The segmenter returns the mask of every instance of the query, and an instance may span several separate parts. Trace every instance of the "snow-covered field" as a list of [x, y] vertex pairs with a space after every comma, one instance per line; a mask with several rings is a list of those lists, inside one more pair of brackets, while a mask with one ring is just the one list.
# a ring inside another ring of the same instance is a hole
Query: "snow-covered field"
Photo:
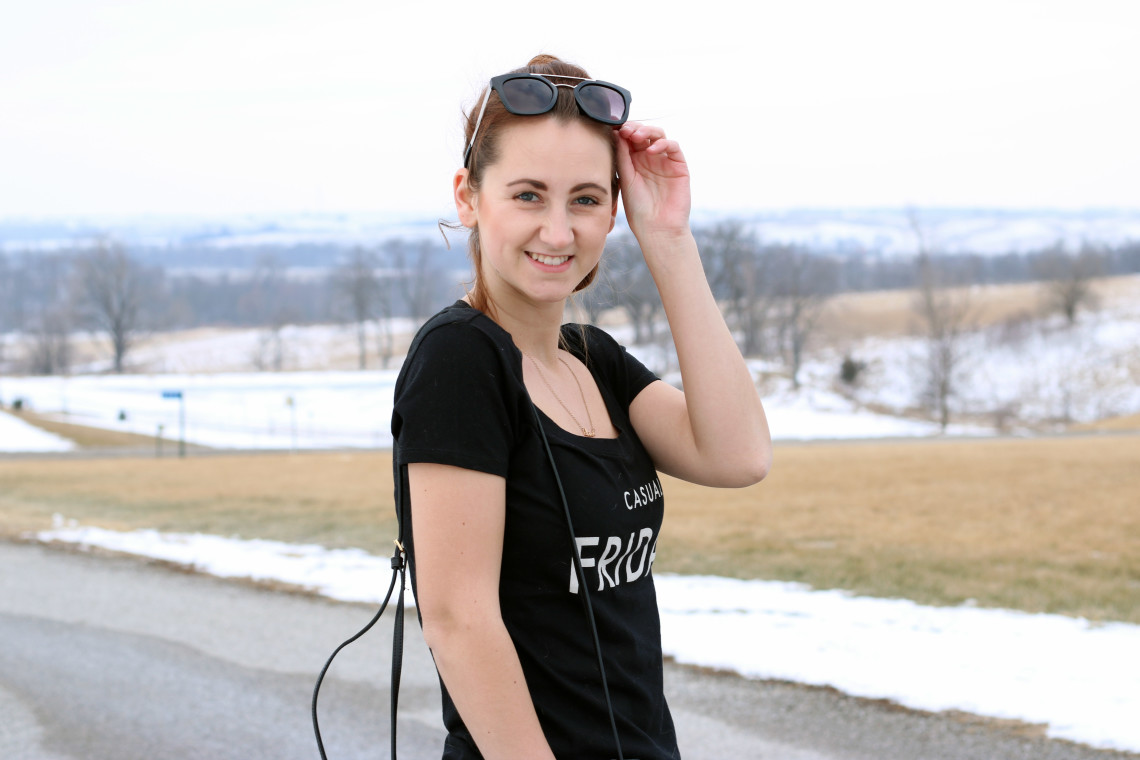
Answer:
[[27, 423], [17, 417], [0, 411], [0, 451], [53, 452], [69, 451], [76, 448], [71, 441], [42, 430]]
[[[396, 370], [384, 372], [331, 372], [134, 375], [86, 375], [67, 377], [7, 378], [0, 381], [0, 390], [7, 399], [21, 398], [24, 406], [81, 424], [152, 436], [160, 432], [167, 440], [178, 440], [185, 431], [185, 441], [210, 447], [254, 449], [381, 447], [391, 446], [389, 423]], [[0, 439], [0, 450], [11, 450], [13, 446]]]
[[[961, 339], [961, 370], [957, 373], [952, 407], [959, 413], [996, 425], [999, 420], [1032, 427], [1059, 421], [1088, 422], [1140, 412], [1140, 300], [1108, 313], [1088, 314], [1071, 328], [1058, 319], [1035, 320], [1015, 327], [997, 326]], [[866, 338], [850, 348], [851, 355], [867, 362], [865, 373], [851, 395], [855, 402], [879, 408], [902, 410], [915, 405], [920, 393], [916, 384], [925, 350], [922, 340], [912, 338]], [[803, 370], [807, 386], [819, 386], [833, 378], [843, 356], [825, 350], [814, 355]]]
[[[265, 331], [203, 331], [150, 339], [133, 351], [130, 362], [144, 371], [118, 376], [97, 373], [107, 361], [89, 364], [92, 373], [60, 377], [0, 376], [0, 406], [21, 400], [25, 408], [84, 424], [153, 436], [177, 439], [185, 422], [186, 441], [211, 447], [277, 449], [387, 446], [392, 389], [401, 357], [392, 357], [391, 370], [249, 371], [253, 364], [266, 361], [273, 348]], [[1122, 278], [1124, 291], [1101, 311], [1083, 313], [1074, 327], [1053, 318], [1028, 318], [979, 331], [962, 338], [951, 406], [958, 423], [946, 432], [952, 435], [1037, 430], [1050, 426], [1140, 413], [1140, 278]], [[752, 366], [761, 383], [773, 435], [778, 440], [926, 436], [940, 433], [935, 424], [914, 417], [922, 404], [924, 343], [916, 338], [869, 336], [841, 347], [823, 346], [809, 351], [800, 374], [802, 387], [795, 390], [773, 362], [755, 361]], [[354, 367], [356, 350], [352, 331], [342, 326], [291, 327], [280, 330], [284, 368]], [[667, 380], [675, 381], [675, 360], [657, 346], [630, 346], [631, 351]], [[0, 430], [0, 450], [49, 450], [58, 443], [39, 443], [7, 426]], [[866, 364], [856, 386], [847, 387], [837, 379], [844, 354]], [[611, 330], [619, 342], [632, 343], [632, 331], [621, 325]], [[20, 347], [18, 336], [2, 336], [9, 357]], [[395, 332], [406, 336], [411, 325], [399, 324]], [[181, 401], [162, 395], [173, 390], [181, 393]]]
[[[814, 591], [796, 584], [660, 574], [656, 576], [665, 652], [681, 662], [734, 671], [748, 677], [781, 679], [834, 687], [852, 695], [889, 699], [912, 708], [932, 711], [953, 710], [1047, 725], [1049, 735], [1104, 748], [1140, 751], [1140, 626], [1118, 623], [1097, 625], [1067, 617], [968, 607], [932, 608], [901, 600], [859, 598], [842, 591]], [[390, 578], [389, 559], [362, 552], [208, 536], [137, 531], [122, 533], [66, 524], [61, 518], [56, 529], [38, 534], [38, 539], [101, 547], [176, 562], [214, 575], [281, 581], [346, 601], [379, 602]]]
[[[8, 400], [19, 398], [26, 407], [84, 425], [154, 436], [161, 430], [165, 439], [177, 441], [184, 426], [186, 442], [219, 448], [294, 449], [391, 446], [389, 425], [396, 370], [387, 371], [138, 375], [89, 375], [66, 377], [7, 378], [0, 381], [0, 392]], [[776, 439], [854, 438], [934, 435], [938, 428], [931, 423], [877, 414], [861, 409], [836, 394], [821, 391], [811, 395], [804, 394], [767, 406], [771, 428]], [[38, 438], [27, 438], [6, 427], [0, 429], [0, 450], [44, 450]]]

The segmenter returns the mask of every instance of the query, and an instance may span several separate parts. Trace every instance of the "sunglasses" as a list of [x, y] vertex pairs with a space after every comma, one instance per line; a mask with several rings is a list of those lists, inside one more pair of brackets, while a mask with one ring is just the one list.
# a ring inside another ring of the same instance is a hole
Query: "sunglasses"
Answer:
[[574, 96], [580, 110], [586, 116], [602, 123], [617, 126], [625, 123], [628, 117], [631, 95], [629, 91], [619, 86], [599, 80], [592, 80], [574, 76], [548, 75], [553, 78], [579, 80], [577, 85], [555, 83], [543, 75], [527, 73], [498, 75], [490, 80], [490, 87], [483, 100], [472, 136], [465, 149], [463, 166], [467, 169], [471, 152], [492, 90], [498, 93], [500, 100], [507, 111], [516, 115], [539, 115], [552, 111], [557, 101], [557, 87], [573, 88]]

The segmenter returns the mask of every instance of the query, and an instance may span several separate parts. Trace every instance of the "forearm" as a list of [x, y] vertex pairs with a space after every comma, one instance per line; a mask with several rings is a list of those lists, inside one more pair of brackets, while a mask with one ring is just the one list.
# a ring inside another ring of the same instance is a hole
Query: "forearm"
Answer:
[[450, 696], [483, 756], [489, 760], [534, 758], [553, 760], [554, 756], [541, 729], [514, 644], [498, 616], [488, 616], [477, 620], [455, 621], [432, 628], [425, 619], [425, 631], [437, 667]]
[[645, 257], [661, 297], [676, 349], [682, 377], [686, 410], [696, 454], [704, 469], [717, 468], [732, 480], [743, 482], [760, 480], [766, 473], [771, 461], [771, 442], [765, 413], [753, 379], [727, 326], [705, 277], [696, 242], [687, 229], [684, 234], [649, 238], [642, 243]]

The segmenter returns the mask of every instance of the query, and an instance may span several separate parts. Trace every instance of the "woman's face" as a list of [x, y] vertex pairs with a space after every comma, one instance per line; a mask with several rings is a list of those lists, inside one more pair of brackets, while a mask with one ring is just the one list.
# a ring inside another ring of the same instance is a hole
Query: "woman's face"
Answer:
[[455, 177], [455, 197], [460, 220], [467, 227], [478, 225], [482, 254], [479, 282], [498, 305], [517, 299], [537, 303], [563, 301], [600, 261], [607, 233], [613, 228], [617, 199], [610, 191], [613, 172], [611, 147], [600, 134], [578, 121], [562, 122], [546, 116], [517, 120], [499, 134], [500, 160], [484, 169], [482, 186], [476, 195], [467, 188], [465, 169]]

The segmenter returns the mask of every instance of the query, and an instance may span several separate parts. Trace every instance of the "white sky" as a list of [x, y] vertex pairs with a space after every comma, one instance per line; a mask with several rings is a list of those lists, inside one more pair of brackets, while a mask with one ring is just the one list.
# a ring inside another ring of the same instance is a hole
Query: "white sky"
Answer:
[[461, 154], [459, 116], [487, 78], [523, 64], [536, 52], [553, 52], [633, 91], [633, 118], [657, 121], [681, 141], [692, 166], [696, 207], [721, 211], [811, 206], [1140, 207], [1140, 4], [1129, 0], [903, 2], [894, 0], [770, 2], [553, 3], [350, 0], [38, 0], [6, 3], [0, 18], [0, 218], [24, 215], [366, 211], [450, 215], [449, 181]]

